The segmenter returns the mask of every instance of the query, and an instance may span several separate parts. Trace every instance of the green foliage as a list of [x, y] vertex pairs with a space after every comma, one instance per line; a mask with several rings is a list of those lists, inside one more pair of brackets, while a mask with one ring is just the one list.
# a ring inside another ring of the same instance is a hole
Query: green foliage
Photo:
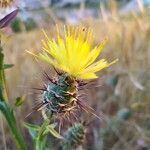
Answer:
[[17, 33], [22, 31], [22, 24], [20, 19], [18, 18], [16, 18], [11, 24], [12, 31]]
[[0, 47], [0, 100], [2, 101], [6, 101], [7, 99], [6, 89], [5, 85], [5, 81], [4, 66], [4, 54], [2, 53], [2, 49], [3, 50], [1, 46]]
[[28, 130], [33, 140], [34, 138], [35, 140], [35, 138], [37, 135], [37, 131], [40, 130], [40, 127], [37, 125], [26, 123], [24, 123], [24, 125], [27, 129], [28, 127]]
[[45, 119], [42, 125], [40, 126], [32, 124], [26, 123], [24, 125], [27, 129], [28, 127], [28, 130], [33, 140], [34, 144], [34, 149], [37, 150], [45, 150], [46, 146], [47, 137], [48, 133], [50, 133], [55, 137], [60, 139], [64, 138], [54, 129], [55, 125], [54, 124], [50, 124], [49, 125], [50, 121], [49, 119]]
[[29, 18], [24, 22], [24, 23], [26, 31], [30, 31], [37, 27], [37, 25], [35, 21], [33, 20], [35, 19]]
[[11, 67], [13, 66], [9, 65], [4, 65], [4, 54], [2, 53], [2, 49], [0, 46], [0, 110], [4, 116], [12, 133], [14, 137], [14, 139], [17, 145], [19, 150], [26, 150], [26, 145], [23, 138], [21, 133], [17, 125], [15, 116], [14, 115], [13, 110], [8, 104], [6, 101], [7, 101], [7, 97], [5, 81], [5, 76], [4, 69]]
[[13, 67], [15, 65], [13, 64], [5, 64], [3, 65], [4, 69], [9, 69]]
[[11, 23], [11, 27], [13, 31], [17, 33], [22, 31], [24, 26], [26, 31], [30, 31], [35, 28], [37, 27], [37, 25], [35, 21], [31, 18], [29, 18], [25, 21], [23, 22], [21, 19], [17, 18]]
[[11, 131], [14, 137], [14, 139], [17, 145], [19, 150], [26, 150], [26, 143], [25, 145], [24, 140], [21, 133], [20, 134], [20, 130], [18, 128], [14, 114], [12, 108], [4, 101], [0, 101], [0, 110], [3, 114], [5, 118], [6, 119], [10, 129], [11, 129]]
[[25, 100], [25, 96], [20, 96], [22, 97], [17, 97], [15, 102], [15, 106], [18, 107], [23, 104]]
[[44, 134], [50, 133], [55, 137], [59, 139], [63, 139], [63, 137], [54, 129], [53, 125], [54, 124], [50, 125], [47, 126], [45, 131]]
[[46, 146], [46, 143], [47, 135], [45, 134], [44, 133], [46, 127], [49, 123], [49, 121], [47, 120], [45, 120], [42, 125], [40, 128], [40, 126], [27, 123], [24, 124], [26, 128], [28, 128], [30, 134], [33, 140], [34, 144], [34, 149], [37, 150], [44, 150]]

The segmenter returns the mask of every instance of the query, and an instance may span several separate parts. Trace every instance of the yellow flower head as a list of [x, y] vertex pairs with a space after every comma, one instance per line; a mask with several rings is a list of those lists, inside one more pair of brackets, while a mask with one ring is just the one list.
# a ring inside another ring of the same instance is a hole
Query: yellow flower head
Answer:
[[37, 55], [34, 54], [28, 51], [29, 53], [33, 55], [39, 59], [51, 64], [56, 68], [62, 70], [72, 76], [75, 77], [82, 79], [93, 79], [98, 77], [95, 73], [111, 65], [116, 62], [116, 60], [110, 63], [109, 63], [104, 59], [103, 59], [96, 61], [96, 59], [99, 55], [102, 49], [105, 45], [106, 44], [108, 39], [106, 38], [98, 45], [97, 46], [93, 48], [93, 35], [92, 30], [79, 27], [73, 27], [65, 26], [64, 29], [64, 37], [65, 38], [61, 37], [60, 32], [58, 26], [57, 29], [57, 40], [53, 40], [49, 38], [45, 32], [44, 30], [44, 34], [46, 39], [42, 41], [43, 45], [43, 48], [41, 52]]

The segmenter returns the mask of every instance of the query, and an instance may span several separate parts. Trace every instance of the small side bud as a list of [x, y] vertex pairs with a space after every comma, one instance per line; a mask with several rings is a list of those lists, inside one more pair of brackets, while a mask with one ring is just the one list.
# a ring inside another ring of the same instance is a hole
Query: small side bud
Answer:
[[85, 130], [84, 126], [80, 123], [75, 124], [72, 128], [71, 126], [64, 134], [64, 141], [62, 145], [63, 145], [62, 148], [63, 146], [63, 150], [66, 150], [72, 148], [76, 148], [81, 145], [83, 144], [85, 137]]

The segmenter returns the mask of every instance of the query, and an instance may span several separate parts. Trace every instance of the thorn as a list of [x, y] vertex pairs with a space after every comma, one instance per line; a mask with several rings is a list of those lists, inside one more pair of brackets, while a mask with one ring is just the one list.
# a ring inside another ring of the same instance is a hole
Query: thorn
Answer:
[[51, 89], [50, 93], [51, 92], [54, 94], [55, 98], [59, 98], [63, 100], [66, 100], [64, 98], [53, 91]]
[[67, 105], [65, 104], [58, 103], [59, 106], [61, 107], [65, 107]]
[[43, 84], [43, 86], [46, 90], [47, 88], [47, 84]]
[[61, 119], [60, 118], [59, 127], [59, 135], [60, 133], [63, 120]]
[[35, 107], [31, 108], [33, 109], [25, 118], [29, 117], [31, 114], [37, 111], [39, 111], [43, 109], [46, 105], [47, 105], [49, 104], [45, 102], [45, 104], [42, 102], [38, 103]]
[[85, 88], [81, 87], [77, 87], [78, 91], [81, 90], [85, 90]]
[[95, 88], [103, 87], [102, 86], [102, 85], [96, 85]]
[[38, 110], [34, 109], [30, 112], [30, 113], [25, 116], [25, 119], [29, 117], [30, 115], [36, 111]]
[[89, 96], [85, 93], [80, 93], [82, 94], [78, 95], [78, 97], [87, 96]]
[[85, 111], [90, 113], [100, 120], [105, 119], [100, 117], [96, 114], [96, 113], [94, 109], [88, 105], [82, 102], [81, 100], [77, 99], [77, 103], [81, 109], [83, 109]]
[[44, 75], [51, 83], [56, 84], [58, 83], [51, 78], [50, 77], [44, 70]]
[[67, 81], [63, 82], [68, 86], [71, 84], [67, 83]]
[[62, 72], [61, 72], [57, 69], [54, 67], [53, 67], [55, 71], [58, 75], [62, 75], [64, 73]]
[[63, 91], [65, 94], [73, 97], [76, 98], [76, 92], [72, 92], [72, 93], [68, 91], [66, 92], [67, 91]]
[[88, 82], [80, 82], [82, 83], [78, 83], [78, 84], [80, 87], [84, 86], [88, 84]]
[[43, 106], [43, 102], [38, 103], [34, 108], [33, 106], [33, 110], [37, 111]]
[[33, 89], [42, 91], [46, 91], [46, 89], [44, 88], [30, 88]]
[[76, 81], [78, 84], [78, 86], [83, 86], [89, 83], [82, 80], [76, 79]]
[[71, 120], [68, 114], [69, 113], [65, 113], [64, 117], [66, 117], [71, 124], [72, 124]]
[[70, 112], [77, 122], [78, 119], [74, 112]]
[[35, 113], [35, 110], [32, 111], [28, 114], [25, 116], [25, 119], [29, 117], [34, 111]]

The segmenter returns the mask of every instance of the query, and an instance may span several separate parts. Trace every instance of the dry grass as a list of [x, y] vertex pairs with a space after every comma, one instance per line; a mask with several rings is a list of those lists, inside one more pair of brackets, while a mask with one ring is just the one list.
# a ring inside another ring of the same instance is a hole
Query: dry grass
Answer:
[[[99, 149], [100, 146], [107, 150], [127, 149], [130, 150], [139, 150], [147, 146], [150, 142], [150, 114], [150, 100], [149, 102], [150, 77], [150, 25], [149, 21], [150, 17], [145, 14], [141, 16], [134, 15], [129, 18], [120, 19], [118, 18], [112, 19], [112, 18], [107, 21], [97, 20], [91, 18], [83, 22], [84, 26], [89, 26], [94, 29], [95, 37], [95, 44], [102, 40], [105, 36], [109, 36], [109, 42], [106, 48], [103, 50], [102, 55], [110, 61], [116, 58], [119, 58], [119, 62], [103, 72], [99, 73], [100, 78], [97, 84], [102, 86], [97, 87], [93, 87], [85, 91], [88, 95], [85, 100], [87, 100], [90, 105], [95, 108], [96, 112], [100, 115], [100, 111], [104, 112], [105, 116], [109, 121], [116, 113], [116, 112], [122, 108], [127, 108], [131, 110], [132, 116], [129, 120], [125, 121], [121, 126], [113, 130], [114, 131], [107, 136], [105, 143], [101, 144], [100, 130], [104, 129], [107, 125], [104, 120], [102, 123], [95, 118], [93, 119], [89, 119], [91, 115], [85, 115], [86, 121], [89, 122], [87, 133], [87, 138], [85, 146], [85, 149]], [[52, 76], [54, 73], [53, 69], [47, 69], [50, 67], [42, 63], [34, 61], [25, 51], [27, 49], [32, 49], [35, 51], [41, 48], [41, 39], [44, 38], [40, 29], [35, 29], [35, 30], [27, 33], [25, 32], [17, 34], [13, 34], [10, 39], [6, 43], [4, 47], [5, 49], [5, 62], [16, 64], [14, 67], [6, 72], [8, 85], [9, 99], [10, 103], [13, 105], [16, 97], [23, 95], [26, 95], [26, 101], [22, 107], [16, 109], [17, 113], [18, 121], [22, 121], [32, 108], [38, 97], [31, 88], [40, 86], [43, 79], [42, 74], [43, 70], [47, 70]], [[39, 123], [41, 120], [40, 113], [35, 113], [27, 119], [30, 122], [34, 122]], [[53, 25], [51, 28], [47, 28], [49, 35], [54, 36]], [[31, 142], [26, 130], [22, 129], [27, 140], [30, 144]], [[6, 136], [6, 142], [10, 144], [10, 132]], [[114, 80], [119, 81], [115, 84], [113, 84]], [[11, 149], [11, 145], [7, 147]], [[6, 133], [8, 132], [5, 128]]]

